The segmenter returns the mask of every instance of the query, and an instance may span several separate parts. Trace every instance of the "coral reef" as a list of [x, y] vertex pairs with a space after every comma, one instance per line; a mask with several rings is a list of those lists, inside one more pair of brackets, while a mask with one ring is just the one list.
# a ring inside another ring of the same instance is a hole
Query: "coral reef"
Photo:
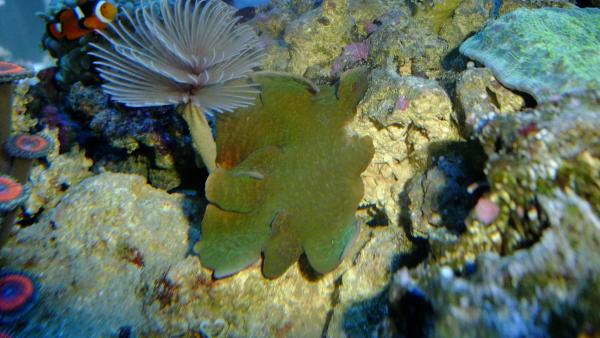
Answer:
[[[66, 153], [59, 154], [59, 147], [52, 147], [46, 159], [48, 165], [39, 163], [32, 167], [31, 173], [29, 179], [31, 183], [31, 192], [27, 201], [24, 206], [25, 212], [29, 215], [35, 215], [44, 209], [49, 210], [55, 207], [68, 188], [77, 184], [84, 179], [94, 175], [90, 170], [93, 163], [77, 146]], [[58, 139], [58, 129], [45, 130], [44, 134], [50, 136], [54, 144], [59, 144]]]
[[371, 49], [370, 62], [382, 68], [404, 75], [434, 76], [439, 74], [443, 57], [448, 51], [447, 43], [429, 31], [420, 27], [407, 11], [393, 11], [380, 18], [381, 25], [368, 39]]
[[46, 136], [22, 134], [11, 136], [13, 116], [13, 99], [14, 83], [19, 80], [30, 77], [32, 72], [14, 63], [0, 62], [0, 173], [2, 180], [0, 184], [1, 204], [0, 216], [2, 220], [0, 224], [0, 249], [5, 244], [11, 233], [22, 203], [27, 199], [30, 189], [27, 183], [34, 160], [45, 156], [52, 147], [51, 141]]
[[451, 20], [454, 15], [454, 13], [461, 4], [462, 0], [435, 1], [431, 0], [429, 1], [415, 0], [411, 1], [414, 5], [415, 19], [428, 23], [436, 34], [439, 33], [442, 27], [446, 22]]
[[489, 190], [483, 197], [500, 208], [497, 216], [490, 222], [483, 222], [475, 209], [466, 222], [466, 233], [455, 242], [438, 243], [434, 260], [461, 269], [472, 263], [481, 252], [488, 251], [507, 253], [529, 246], [537, 241], [548, 223], [547, 217], [540, 209], [538, 200], [556, 189], [575, 192], [586, 199], [592, 207], [598, 210], [598, 198], [594, 187], [598, 186], [595, 171], [597, 167], [597, 146], [595, 140], [598, 136], [597, 117], [600, 111], [596, 102], [598, 93], [588, 93], [587, 97], [571, 97], [563, 99], [559, 105], [550, 104], [539, 107], [525, 114], [491, 115], [483, 116], [474, 124], [483, 126], [477, 134], [488, 157], [485, 168]]
[[476, 147], [467, 142], [454, 142], [449, 147], [453, 151], [448, 151], [433, 160], [428, 170], [423, 173], [415, 175], [405, 186], [403, 207], [411, 211], [404, 212], [408, 219], [404, 220], [406, 224], [411, 224], [407, 228], [411, 237], [416, 240], [427, 240], [435, 256], [436, 242], [445, 243], [455, 241], [465, 230], [464, 220], [475, 204], [477, 195], [469, 192], [469, 185], [473, 182], [484, 179], [483, 171], [477, 169], [483, 166], [484, 158], [475, 151]]
[[[352, 18], [348, 16], [348, 1], [341, 1], [325, 0], [318, 8], [308, 12], [297, 20], [290, 22], [286, 29], [284, 37], [285, 42], [290, 46], [291, 58], [289, 67], [291, 72], [296, 74], [303, 75], [307, 72], [308, 65], [326, 65], [324, 69], [330, 69], [330, 62], [342, 53], [342, 47], [352, 42], [347, 39], [353, 24]], [[322, 73], [321, 76], [328, 76], [328, 73]]]
[[[268, 90], [257, 96], [259, 105], [222, 117], [205, 110], [167, 107], [130, 107], [111, 100], [100, 88], [101, 81], [88, 54], [91, 42], [109, 50], [95, 32], [73, 42], [43, 38], [43, 44], [57, 59], [57, 66], [38, 74], [39, 83], [19, 86], [12, 114], [12, 133], [40, 132], [56, 142], [45, 161], [33, 162], [23, 214], [13, 214], [17, 222], [0, 254], [4, 266], [43, 276], [38, 303], [21, 322], [2, 327], [14, 336], [146, 336], [221, 337], [508, 336], [592, 336], [600, 331], [598, 311], [600, 209], [599, 88], [593, 75], [597, 73], [597, 8], [574, 9], [575, 0], [466, 0], [456, 1], [410, 0], [284, 0], [241, 12], [243, 26], [257, 33], [253, 45], [267, 53], [264, 71], [252, 77]], [[211, 240], [221, 261], [248, 247], [238, 233], [216, 236], [214, 213], [253, 218], [256, 210], [267, 210], [261, 233], [250, 256], [221, 264], [207, 260], [202, 247]], [[205, 137], [214, 132], [223, 150], [206, 185], [206, 172], [197, 168], [186, 122], [179, 113], [188, 113], [188, 122], [206, 112]], [[352, 108], [358, 111], [340, 138], [340, 125], [330, 123], [340, 111], [325, 108], [344, 101], [349, 88], [337, 82], [341, 73], [358, 66], [370, 67], [370, 76], [353, 87]], [[353, 141], [370, 136], [376, 153], [362, 174], [346, 162], [355, 160]], [[299, 108], [277, 110], [278, 127], [256, 127], [262, 109], [275, 99], [294, 107], [298, 95], [304, 98]], [[297, 243], [317, 237], [323, 241], [333, 238], [337, 247], [322, 246], [328, 267], [319, 266]], [[132, 0], [119, 0], [121, 29], [139, 33], [138, 22], [126, 18], [140, 6]], [[289, 219], [323, 223], [346, 233], [332, 237], [318, 228], [307, 235]], [[256, 144], [284, 136], [295, 137], [291, 147]], [[267, 179], [286, 155], [284, 182]], [[260, 259], [264, 252], [264, 264], [253, 264], [226, 279], [214, 279]], [[74, 0], [51, 2], [51, 14], [74, 4]], [[336, 213], [339, 205], [345, 222], [329, 222], [325, 216]], [[529, 87], [514, 86], [503, 73], [509, 71]], [[359, 174], [366, 191], [357, 212], [358, 196]], [[305, 167], [327, 166], [317, 174], [305, 174]], [[319, 128], [303, 120], [306, 106]], [[287, 87], [296, 89], [280, 99], [268, 91], [284, 92]], [[170, 1], [192, 7], [203, 1]], [[338, 152], [335, 144], [343, 143], [351, 150]], [[278, 210], [294, 205], [294, 215]], [[350, 234], [356, 234], [355, 245], [348, 245]], [[283, 80], [277, 71], [293, 72]], [[136, 173], [142, 176], [116, 174], [109, 171]], [[457, 47], [470, 36], [463, 46], [463, 56]], [[310, 198], [307, 191], [320, 193]]]

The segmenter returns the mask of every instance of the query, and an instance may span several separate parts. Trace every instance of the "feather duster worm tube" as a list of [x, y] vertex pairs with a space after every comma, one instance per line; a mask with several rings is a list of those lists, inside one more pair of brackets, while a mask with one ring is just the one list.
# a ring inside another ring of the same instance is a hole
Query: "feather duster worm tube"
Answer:
[[158, 3], [147, 4], [143, 2], [134, 13], [124, 12], [124, 19], [112, 23], [107, 31], [98, 32], [110, 42], [109, 46], [94, 44], [95, 49], [91, 54], [98, 58], [95, 62], [104, 81], [103, 90], [116, 101], [131, 107], [141, 107], [161, 105], [185, 105], [180, 111], [188, 123], [195, 147], [210, 172], [215, 166], [213, 153], [215, 146], [205, 114], [211, 112], [222, 113], [253, 104], [258, 90], [253, 84], [235, 80], [244, 79], [253, 69], [261, 64], [264, 54], [259, 45], [257, 36], [250, 26], [238, 23], [239, 18], [234, 17], [235, 9], [220, 1], [162, 0]]

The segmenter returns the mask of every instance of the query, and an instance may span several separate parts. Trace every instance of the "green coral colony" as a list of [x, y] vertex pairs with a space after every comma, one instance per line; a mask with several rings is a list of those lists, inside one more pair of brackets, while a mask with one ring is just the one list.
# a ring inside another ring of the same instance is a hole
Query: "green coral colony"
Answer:
[[554, 99], [561, 95], [589, 90], [600, 90], [600, 55], [599, 51], [600, 27], [600, 8], [571, 9], [543, 8], [534, 10], [526, 9], [518, 9], [491, 23], [460, 46], [461, 53], [486, 65], [505, 86], [531, 94], [539, 104]]
[[206, 184], [206, 194], [210, 202], [202, 224], [203, 237], [197, 249], [203, 263], [215, 270], [215, 276], [220, 277], [234, 273], [254, 262], [264, 253], [263, 274], [272, 278], [280, 275], [304, 253], [312, 267], [318, 272], [325, 273], [337, 266], [357, 235], [358, 228], [353, 214], [364, 193], [360, 175], [372, 158], [373, 148], [370, 139], [349, 135], [344, 126], [352, 119], [356, 105], [366, 90], [366, 70], [358, 69], [343, 75], [338, 88], [326, 86], [317, 94], [295, 79], [286, 77], [256, 77], [262, 91], [259, 102], [253, 107], [242, 109], [231, 115], [218, 116], [217, 125], [217, 169], [211, 173]]

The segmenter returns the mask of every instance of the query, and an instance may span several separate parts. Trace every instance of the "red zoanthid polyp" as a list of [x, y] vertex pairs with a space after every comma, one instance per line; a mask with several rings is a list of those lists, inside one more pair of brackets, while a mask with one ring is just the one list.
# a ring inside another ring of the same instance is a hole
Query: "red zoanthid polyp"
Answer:
[[31, 310], [36, 303], [39, 297], [39, 288], [36, 282], [32, 276], [24, 272], [8, 270], [0, 271], [0, 324], [6, 324], [13, 323], [19, 320]]

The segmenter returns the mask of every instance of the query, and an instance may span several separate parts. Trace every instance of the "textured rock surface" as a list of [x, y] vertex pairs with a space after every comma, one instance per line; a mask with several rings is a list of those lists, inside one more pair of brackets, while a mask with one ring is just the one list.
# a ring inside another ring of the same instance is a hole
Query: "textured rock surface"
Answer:
[[600, 34], [600, 8], [575, 8], [571, 9], [545, 8], [536, 10], [519, 9], [503, 16], [463, 43], [460, 48], [461, 53], [486, 65], [502, 83], [508, 87], [529, 93], [540, 103], [552, 100], [563, 94], [600, 89], [600, 81], [597, 76], [600, 71], [600, 45], [598, 41]]
[[483, 179], [484, 175], [476, 168], [481, 168], [484, 162], [483, 156], [479, 155], [472, 149], [477, 149], [472, 143], [462, 142], [457, 142], [452, 145], [453, 151], [447, 153], [433, 161], [430, 168], [424, 173], [414, 176], [405, 187], [407, 202], [405, 214], [409, 217], [408, 229], [412, 238], [428, 240], [432, 251], [436, 251], [438, 242], [445, 243], [455, 241], [465, 230], [464, 220], [475, 203], [476, 197], [473, 193], [469, 193], [469, 185]]
[[[212, 282], [207, 269], [201, 269], [199, 261], [193, 256], [174, 265], [164, 278], [154, 282], [156, 292], [148, 294], [145, 300], [148, 315], [156, 319], [160, 329], [177, 335], [191, 328], [201, 327], [208, 333], [218, 332], [217, 336], [253, 336], [310, 337], [325, 334], [334, 337], [355, 334], [362, 334], [363, 330], [384, 315], [385, 308], [373, 306], [371, 299], [382, 294], [394, 268], [394, 255], [408, 254], [412, 248], [402, 230], [396, 227], [373, 228], [363, 227], [358, 240], [348, 258], [334, 271], [320, 278], [307, 274], [306, 262], [293, 266], [280, 278], [270, 281], [263, 277], [258, 264], [229, 278]], [[166, 289], [173, 291], [167, 297], [161, 297]]]
[[565, 97], [559, 104], [547, 104], [526, 113], [486, 116], [476, 124], [483, 126], [477, 134], [488, 157], [485, 171], [487, 178], [483, 203], [490, 205], [499, 212], [487, 222], [486, 210], [474, 209], [466, 220], [466, 233], [455, 243], [446, 243], [450, 246], [437, 251], [440, 255], [433, 255], [437, 261], [461, 269], [475, 260], [476, 256], [485, 251], [509, 253], [529, 246], [537, 241], [548, 224], [547, 215], [540, 210], [539, 198], [549, 194], [556, 189], [575, 192], [589, 202], [592, 208], [600, 211], [600, 196], [597, 188], [600, 184], [597, 171], [600, 166], [596, 141], [599, 136], [598, 119], [600, 108], [597, 103], [598, 93], [588, 93], [588, 96]]
[[495, 9], [494, 7], [498, 1], [494, 0], [462, 0], [458, 5], [446, 22], [442, 24], [439, 34], [448, 44], [450, 50], [454, 50], [466, 37], [480, 29], [487, 21], [493, 19]]
[[15, 329], [15, 333], [24, 336], [75, 336], [102, 337], [115, 335], [129, 327], [134, 335], [154, 334], [159, 336], [201, 333], [210, 336], [280, 336], [284, 337], [317, 336], [324, 332], [336, 337], [353, 328], [348, 316], [359, 321], [375, 320], [374, 309], [360, 303], [382, 293], [393, 271], [394, 255], [408, 254], [412, 249], [401, 228], [384, 227], [378, 228], [363, 227], [356, 244], [342, 265], [331, 273], [319, 278], [307, 272], [306, 263], [296, 264], [275, 281], [264, 279], [258, 264], [226, 280], [212, 281], [210, 270], [202, 267], [196, 255], [185, 258], [190, 249], [189, 236], [198, 237], [194, 229], [199, 223], [199, 212], [203, 207], [177, 194], [168, 194], [147, 185], [141, 176], [106, 173], [85, 180], [69, 189], [54, 209], [45, 212], [37, 223], [19, 231], [3, 250], [2, 259], [10, 263], [7, 267], [24, 269], [38, 275], [42, 284], [41, 302], [33, 311], [26, 325]]
[[486, 117], [501, 114], [517, 113], [524, 105], [524, 99], [520, 96], [503, 87], [495, 78], [489, 69], [485, 68], [469, 68], [462, 73], [457, 83], [457, 97], [460, 103], [461, 113], [461, 126], [465, 126], [464, 134], [468, 136], [472, 136], [475, 129], [482, 127], [481, 123], [486, 122]]
[[[436, 337], [479, 337], [484, 336], [517, 337], [576, 336], [585, 332], [598, 332], [600, 321], [596, 307], [600, 297], [600, 253], [595, 249], [600, 243], [600, 221], [595, 210], [584, 200], [574, 194], [556, 191], [540, 199], [542, 209], [547, 212], [551, 225], [544, 232], [539, 242], [530, 248], [504, 257], [488, 253], [479, 257], [474, 272], [467, 276], [455, 276], [451, 268], [425, 265], [413, 271], [402, 270], [396, 274], [390, 292], [391, 309], [395, 316], [388, 334], [404, 335], [408, 332], [426, 332], [433, 327]], [[418, 317], [409, 318], [415, 309], [421, 310]], [[417, 326], [428, 323], [433, 326]]]
[[371, 206], [385, 214], [388, 222], [393, 225], [398, 225], [400, 212], [400, 193], [404, 190], [404, 185], [411, 176], [426, 166], [429, 154], [430, 146], [460, 139], [455, 124], [455, 117], [450, 100], [445, 91], [435, 81], [414, 77], [401, 77], [394, 73], [381, 70], [376, 70], [371, 73], [368, 90], [358, 107], [357, 117], [351, 126], [359, 135], [368, 135], [372, 137], [375, 148], [375, 155], [371, 163], [362, 176], [365, 186], [365, 195], [362, 204]]
[[39, 305], [35, 307], [27, 324], [19, 328], [20, 335], [47, 337], [70, 336], [104, 337], [117, 334], [121, 327], [129, 326], [137, 332], [148, 330], [152, 323], [143, 313], [143, 303], [140, 294], [147, 287], [145, 281], [159, 278], [175, 262], [183, 260], [187, 250], [188, 216], [182, 211], [183, 195], [170, 195], [146, 185], [143, 177], [109, 173], [89, 178], [69, 189], [56, 206], [43, 215], [37, 223], [20, 230], [4, 249], [2, 257], [14, 268], [24, 268], [38, 275], [42, 285]]
[[[342, 52], [342, 47], [350, 42], [348, 36], [351, 30], [353, 24], [353, 20], [348, 14], [348, 0], [339, 1], [325, 0], [319, 7], [306, 13], [297, 20], [290, 23], [286, 30], [284, 38], [287, 44], [289, 44], [291, 57], [290, 66], [290, 71], [296, 74], [302, 75], [306, 72], [309, 65], [325, 65], [329, 69], [330, 62]], [[329, 74], [324, 72], [323, 77]]]
[[73, 148], [70, 152], [58, 155], [58, 147], [54, 147], [54, 150], [47, 156], [49, 165], [47, 166], [40, 164], [33, 167], [29, 179], [32, 187], [32, 191], [28, 201], [25, 206], [26, 213], [35, 214], [43, 208], [48, 209], [54, 208], [68, 188], [79, 183], [84, 179], [92, 175], [90, 168], [93, 162], [77, 147]]
[[195, 170], [194, 154], [191, 147], [191, 140], [184, 122], [171, 107], [154, 107], [149, 109], [134, 110], [125, 112], [111, 108], [106, 108], [96, 111], [89, 124], [90, 128], [113, 147], [119, 150], [119, 156], [108, 156], [102, 153], [98, 154], [96, 162], [97, 170], [107, 170], [128, 173], [140, 174], [146, 177], [153, 186], [168, 190], [178, 187], [182, 181], [184, 172]]
[[371, 49], [369, 61], [375, 65], [403, 75], [436, 76], [440, 74], [442, 58], [448, 50], [447, 43], [429, 31], [420, 27], [416, 21], [412, 19], [408, 11], [391, 11], [379, 19], [383, 23], [378, 28], [368, 39]]

